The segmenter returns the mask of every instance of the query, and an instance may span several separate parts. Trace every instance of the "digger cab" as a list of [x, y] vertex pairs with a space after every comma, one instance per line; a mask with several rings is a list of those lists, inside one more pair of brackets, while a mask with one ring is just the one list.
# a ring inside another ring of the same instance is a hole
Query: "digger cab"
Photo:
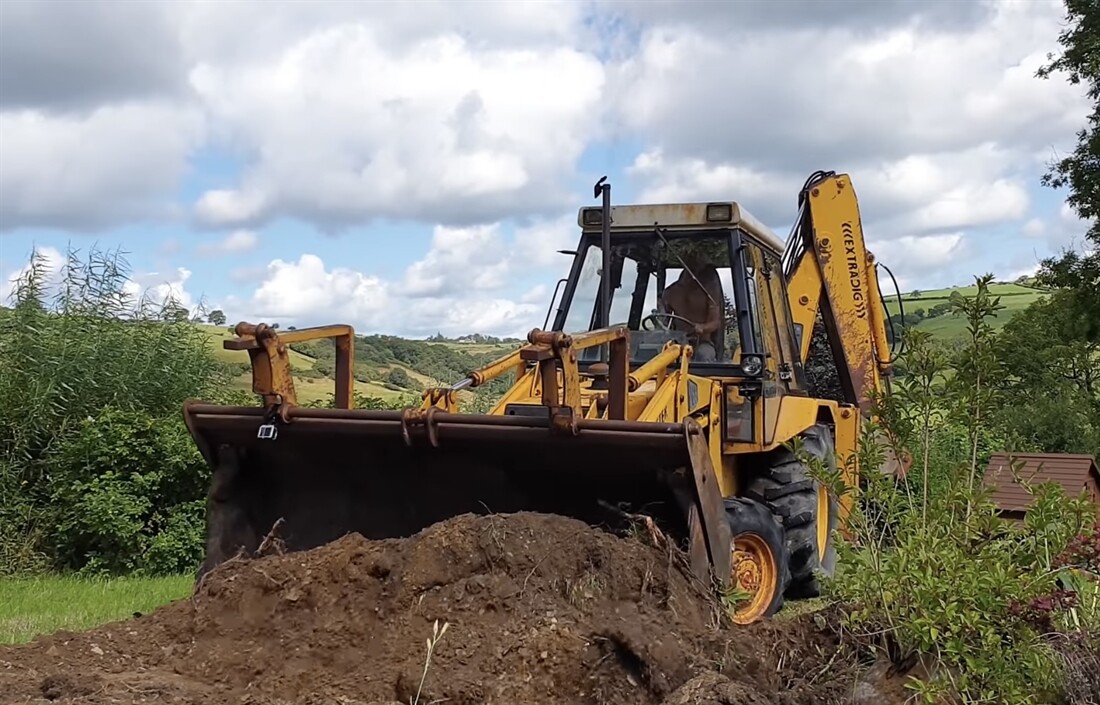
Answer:
[[[578, 215], [581, 235], [568, 276], [559, 281], [561, 296], [553, 310], [552, 330], [572, 332], [598, 329], [605, 258], [608, 261], [610, 311], [609, 325], [626, 327], [630, 332], [630, 365], [642, 365], [671, 341], [694, 346], [690, 370], [702, 376], [727, 379], [754, 377], [774, 359], [777, 375], [796, 384], [802, 373], [797, 353], [800, 332], [794, 328], [779, 259], [785, 245], [737, 203], [713, 203], [623, 206], [611, 208], [610, 242], [602, 242], [602, 208], [584, 208]], [[703, 324], [710, 306], [718, 315], [718, 325], [698, 336], [693, 325]], [[600, 351], [590, 348], [580, 359], [582, 367], [595, 361]]]

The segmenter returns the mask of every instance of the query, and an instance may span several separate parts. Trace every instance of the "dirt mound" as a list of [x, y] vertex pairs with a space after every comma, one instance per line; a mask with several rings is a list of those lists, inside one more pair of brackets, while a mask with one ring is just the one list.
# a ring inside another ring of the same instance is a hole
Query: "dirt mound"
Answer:
[[[529, 514], [484, 517], [462, 516], [402, 540], [368, 541], [354, 534], [316, 550], [227, 563], [208, 575], [194, 596], [149, 614], [82, 633], [57, 633], [25, 645], [0, 649], [0, 702], [161, 703], [232, 703], [239, 705], [411, 703], [445, 702], [449, 705], [591, 703], [781, 705], [851, 702], [852, 678], [835, 676], [836, 644], [809, 616], [739, 628], [724, 626], [718, 606], [681, 566], [678, 555], [639, 539], [615, 537], [568, 518]], [[427, 647], [435, 625], [447, 625], [425, 670]]]

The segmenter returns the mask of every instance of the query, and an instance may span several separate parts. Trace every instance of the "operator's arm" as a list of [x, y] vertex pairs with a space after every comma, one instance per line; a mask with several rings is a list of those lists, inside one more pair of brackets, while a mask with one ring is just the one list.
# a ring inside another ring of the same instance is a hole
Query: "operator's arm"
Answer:
[[723, 325], [722, 314], [723, 299], [720, 280], [717, 270], [712, 267], [708, 267], [706, 272], [701, 275], [700, 280], [704, 285], [708, 295], [706, 313], [703, 321], [699, 326], [699, 331], [702, 336], [708, 337], [714, 334]]

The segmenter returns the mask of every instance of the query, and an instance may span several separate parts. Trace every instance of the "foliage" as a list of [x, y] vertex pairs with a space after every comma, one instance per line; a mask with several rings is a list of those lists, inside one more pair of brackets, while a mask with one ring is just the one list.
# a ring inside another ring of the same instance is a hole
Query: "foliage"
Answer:
[[[997, 381], [1002, 362], [997, 355], [996, 335], [985, 321], [998, 310], [998, 298], [989, 294], [990, 277], [980, 277], [975, 296], [963, 296], [953, 303], [958, 315], [967, 321], [969, 340], [954, 352], [936, 345], [925, 331], [909, 329], [902, 358], [908, 375], [896, 382], [894, 394], [874, 401], [880, 421], [865, 425], [854, 461], [861, 470], [859, 491], [849, 517], [851, 541], [838, 543], [840, 572], [825, 585], [846, 607], [845, 627], [858, 642], [891, 655], [896, 665], [923, 662], [932, 676], [910, 684], [928, 704], [945, 694], [962, 703], [1035, 703], [1047, 693], [1053, 698], [1064, 686], [1058, 651], [1049, 634], [1021, 605], [1045, 605], [1047, 597], [1063, 594], [1065, 570], [1059, 556], [1095, 517], [1095, 507], [1083, 499], [1066, 497], [1058, 484], [1026, 485], [1035, 501], [1023, 524], [1004, 520], [981, 479], [985, 455], [998, 441], [997, 419], [993, 413], [1003, 402]], [[884, 449], [874, 444], [877, 430], [914, 452], [911, 475], [899, 483], [873, 469], [882, 466]], [[1097, 629], [1096, 613], [1078, 613], [1079, 627], [1063, 619], [1055, 632], [1078, 635]], [[807, 457], [816, 475], [838, 494], [852, 494], [839, 469], [831, 474]], [[1051, 599], [1051, 607], [1061, 614], [1064, 603]]]
[[1059, 258], [1044, 259], [1037, 278], [1045, 284], [1067, 290], [1085, 338], [1094, 342], [1100, 340], [1100, 171], [1096, 168], [1100, 155], [1100, 5], [1093, 0], [1065, 0], [1067, 25], [1058, 38], [1063, 52], [1037, 71], [1038, 77], [1047, 78], [1057, 72], [1062, 72], [1072, 85], [1085, 85], [1086, 95], [1094, 103], [1086, 125], [1078, 133], [1078, 142], [1072, 154], [1054, 162], [1042, 181], [1052, 188], [1068, 188], [1067, 204], [1083, 219], [1092, 222], [1086, 237], [1093, 247], [1089, 253], [1066, 252]]
[[[406, 395], [394, 400], [389, 400], [366, 395], [357, 389], [352, 391], [352, 408], [372, 410], [397, 410], [411, 406], [419, 406], [420, 398], [416, 395]], [[303, 407], [318, 408], [335, 408], [335, 393], [330, 393], [324, 401], [318, 401], [302, 404]]]
[[1100, 453], [1100, 340], [1088, 340], [1077, 322], [1076, 303], [1070, 291], [1057, 291], [1046, 299], [1033, 304], [1004, 327], [997, 337], [996, 354], [1001, 361], [1000, 394], [1005, 402], [996, 413], [1004, 432], [1018, 449], [1047, 452]]
[[16, 283], [14, 308], [0, 321], [0, 526], [0, 565], [9, 572], [47, 568], [123, 571], [144, 568], [183, 569], [194, 559], [193, 546], [170, 551], [169, 535], [187, 536], [176, 510], [203, 496], [204, 470], [182, 424], [181, 406], [190, 397], [218, 398], [222, 379], [202, 330], [175, 314], [180, 306], [172, 299], [161, 302], [133, 297], [123, 257], [93, 250], [83, 259], [71, 251], [61, 271], [51, 275], [41, 257], [33, 255], [24, 274]]

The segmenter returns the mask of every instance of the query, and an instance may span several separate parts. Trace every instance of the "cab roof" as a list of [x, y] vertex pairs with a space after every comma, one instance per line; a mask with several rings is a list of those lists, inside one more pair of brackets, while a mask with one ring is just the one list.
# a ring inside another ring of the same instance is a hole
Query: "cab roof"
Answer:
[[[636, 231], [659, 226], [672, 232], [688, 230], [715, 230], [736, 227], [751, 235], [778, 253], [782, 253], [785, 248], [781, 239], [736, 201], [664, 204], [643, 204], [616, 206], [611, 207], [612, 218], [611, 231]], [[599, 207], [583, 207], [578, 212], [578, 224], [585, 233], [601, 232], [603, 210]]]

